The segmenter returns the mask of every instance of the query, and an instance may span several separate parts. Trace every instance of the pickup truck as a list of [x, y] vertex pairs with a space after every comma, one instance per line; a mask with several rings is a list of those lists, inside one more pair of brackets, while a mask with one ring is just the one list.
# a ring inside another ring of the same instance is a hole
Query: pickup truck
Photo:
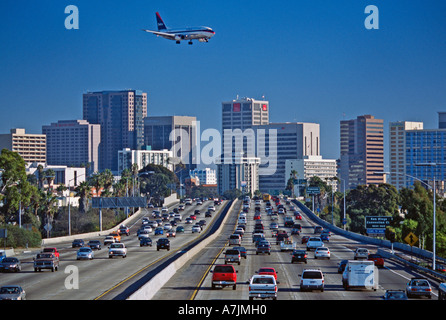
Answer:
[[249, 286], [249, 300], [253, 300], [255, 298], [266, 299], [270, 299], [277, 300], [277, 284], [275, 279], [273, 275], [255, 275], [250, 279]]
[[216, 265], [212, 271], [210, 272], [213, 273], [212, 278], [212, 289], [215, 289], [217, 285], [223, 287], [228, 286], [232, 286], [233, 290], [236, 290], [237, 278], [237, 272], [233, 266], [231, 265]]
[[114, 243], [110, 245], [109, 250], [109, 258], [113, 258], [115, 256], [121, 256], [124, 258], [126, 258], [127, 253], [127, 249], [123, 243]]
[[225, 253], [225, 264], [226, 264], [230, 262], [234, 262], [240, 265], [241, 261], [241, 255], [239, 250], [235, 249], [227, 249]]
[[321, 237], [310, 237], [307, 242], [306, 247], [307, 251], [311, 251], [311, 249], [315, 249], [319, 247], [324, 247], [324, 243], [323, 242], [320, 238]]
[[52, 271], [53, 272], [58, 270], [59, 266], [59, 258], [53, 253], [39, 253], [34, 259], [34, 270], [35, 272], [40, 271], [43, 269], [51, 269]]
[[292, 251], [296, 249], [296, 245], [293, 241], [289, 239], [286, 239], [280, 242], [280, 248], [281, 252], [288, 251]]

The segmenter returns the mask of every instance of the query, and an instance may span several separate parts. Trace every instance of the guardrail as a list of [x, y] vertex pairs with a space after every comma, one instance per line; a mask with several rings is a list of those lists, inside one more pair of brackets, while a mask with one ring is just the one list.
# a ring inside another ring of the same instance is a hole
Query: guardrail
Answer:
[[[302, 203], [296, 200], [291, 201], [312, 220], [323, 227], [326, 228], [335, 233], [350, 239], [387, 248], [392, 248], [392, 243], [388, 240], [379, 239], [366, 236], [352, 232], [344, 230], [320, 218]], [[386, 258], [393, 258], [411, 267], [429, 274], [446, 282], [446, 276], [442, 274], [427, 268], [425, 268], [384, 250], [380, 249], [380, 253]], [[427, 259], [432, 259], [433, 255], [432, 252], [397, 242], [394, 242], [393, 245], [393, 249], [409, 254], [414, 254]], [[446, 262], [446, 259], [437, 256], [437, 260]]]
[[198, 253], [216, 238], [221, 232], [222, 228], [229, 216], [229, 213], [238, 201], [238, 199], [227, 204], [224, 210], [226, 210], [225, 215], [219, 225], [217, 230], [210, 235], [206, 236], [203, 240], [196, 244], [189, 250], [184, 253], [166, 266], [150, 280], [127, 298], [127, 300], [150, 300], [170, 279], [174, 274], [194, 256]]

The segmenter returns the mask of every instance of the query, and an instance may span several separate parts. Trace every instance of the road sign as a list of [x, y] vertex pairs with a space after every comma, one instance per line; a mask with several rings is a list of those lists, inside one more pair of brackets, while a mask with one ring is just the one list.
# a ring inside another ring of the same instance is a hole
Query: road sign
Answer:
[[410, 246], [413, 246], [418, 240], [418, 238], [414, 233], [410, 232], [404, 239]]
[[390, 225], [391, 220], [392, 222], [392, 217], [388, 216], [366, 216], [365, 219], [365, 228], [368, 229], [386, 229], [386, 226]]
[[320, 188], [318, 187], [307, 187], [306, 190], [307, 194], [312, 195], [316, 195], [320, 194]]
[[379, 234], [381, 235], [385, 234], [385, 229], [367, 229], [367, 234]]

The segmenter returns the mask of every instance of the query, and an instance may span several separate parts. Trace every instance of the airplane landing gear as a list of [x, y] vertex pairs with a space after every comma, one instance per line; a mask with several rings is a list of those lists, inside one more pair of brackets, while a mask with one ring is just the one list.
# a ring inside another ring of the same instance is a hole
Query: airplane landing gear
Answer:
[[190, 45], [192, 45], [193, 44], [192, 40], [187, 43]]

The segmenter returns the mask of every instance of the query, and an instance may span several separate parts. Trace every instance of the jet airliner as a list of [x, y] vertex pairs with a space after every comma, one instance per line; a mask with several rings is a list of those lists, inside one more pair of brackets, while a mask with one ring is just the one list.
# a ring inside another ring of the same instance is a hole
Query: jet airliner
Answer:
[[197, 40], [201, 42], [208, 42], [210, 38], [214, 36], [215, 32], [211, 28], [207, 27], [195, 27], [179, 29], [168, 29], [162, 19], [159, 13], [157, 11], [156, 16], [157, 21], [158, 31], [143, 29], [143, 31], [155, 34], [156, 35], [171, 40], [175, 40], [178, 45], [181, 40], [188, 40], [190, 45], [192, 44], [192, 40]]

